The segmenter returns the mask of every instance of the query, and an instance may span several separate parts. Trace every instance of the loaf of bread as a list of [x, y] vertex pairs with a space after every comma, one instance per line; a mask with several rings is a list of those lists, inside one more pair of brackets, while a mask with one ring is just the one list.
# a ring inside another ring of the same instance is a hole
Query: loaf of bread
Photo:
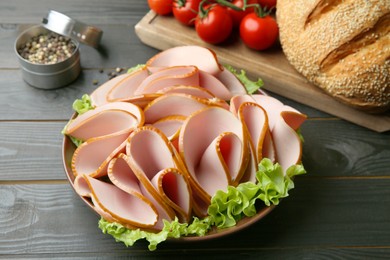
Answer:
[[277, 0], [276, 15], [280, 31], [280, 39], [283, 50], [288, 60], [295, 68], [299, 72], [311, 82], [322, 89], [336, 99], [356, 108], [371, 113], [381, 113], [390, 109], [390, 0]]

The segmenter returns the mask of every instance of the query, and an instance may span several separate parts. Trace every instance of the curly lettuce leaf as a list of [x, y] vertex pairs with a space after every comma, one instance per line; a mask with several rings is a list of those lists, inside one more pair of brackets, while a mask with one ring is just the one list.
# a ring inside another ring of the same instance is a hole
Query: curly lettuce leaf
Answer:
[[286, 174], [284, 174], [282, 167], [277, 163], [274, 164], [270, 159], [265, 158], [258, 164], [258, 170], [256, 174], [257, 183], [248, 182], [240, 184], [236, 187], [229, 186], [226, 192], [221, 190], [217, 191], [215, 195], [211, 198], [211, 203], [208, 209], [208, 213], [212, 223], [219, 228], [225, 228], [235, 226], [239, 220], [246, 216], [250, 217], [256, 214], [257, 210], [256, 209], [255, 204], [258, 199], [262, 200], [267, 206], [279, 204], [280, 199], [289, 196], [288, 191], [295, 187], [291, 177], [306, 173], [302, 165], [293, 165], [287, 169]]
[[139, 64], [137, 65], [132, 67], [127, 70], [127, 73], [132, 73], [136, 71], [145, 67], [147, 65], [143, 64]]
[[123, 242], [127, 246], [133, 246], [135, 242], [141, 239], [146, 239], [149, 243], [148, 248], [151, 252], [157, 249], [157, 245], [169, 238], [177, 238], [190, 235], [202, 236], [206, 234], [210, 228], [210, 223], [208, 218], [201, 220], [195, 217], [191, 224], [184, 223], [180, 223], [177, 218], [171, 222], [164, 220], [164, 227], [160, 232], [156, 233], [146, 231], [138, 229], [134, 230], [128, 229], [122, 225], [118, 223], [113, 223], [109, 222], [102, 218], [99, 221], [98, 225], [104, 234], [109, 234], [114, 237], [117, 242]]
[[75, 111], [80, 115], [90, 110], [94, 109], [94, 107], [92, 105], [90, 96], [88, 94], [84, 94], [81, 99], [76, 99], [73, 103], [72, 107], [74, 111]]
[[257, 81], [253, 81], [248, 78], [245, 71], [244, 70], [240, 70], [240, 72], [239, 72], [230, 65], [225, 65], [226, 70], [227, 69], [235, 75], [245, 87], [248, 94], [252, 94], [254, 93], [264, 85], [264, 83], [262, 79], [258, 78], [258, 80]]

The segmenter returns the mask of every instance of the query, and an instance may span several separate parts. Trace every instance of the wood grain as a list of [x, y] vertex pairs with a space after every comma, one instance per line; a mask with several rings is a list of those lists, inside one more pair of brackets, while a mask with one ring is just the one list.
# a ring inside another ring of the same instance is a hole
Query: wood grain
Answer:
[[60, 179], [65, 180], [66, 176], [62, 164], [61, 154], [62, 140], [61, 132], [66, 122], [0, 122], [0, 181], [31, 180], [56, 180]]
[[322, 176], [347, 177], [368, 176], [390, 176], [390, 132], [379, 134], [367, 129], [362, 128], [347, 122], [339, 122], [331, 120], [309, 120], [302, 125], [302, 133], [305, 140], [303, 144], [303, 162], [306, 170], [311, 174], [308, 175], [317, 177]]
[[[384, 250], [390, 249], [390, 225], [387, 214], [371, 214], [380, 206], [384, 212], [390, 212], [390, 180], [326, 180], [322, 179], [308, 180], [297, 178], [295, 190], [272, 212], [265, 218], [246, 230], [220, 239], [195, 243], [167, 242], [159, 246], [158, 255], [202, 254], [205, 251], [212, 255], [224, 252], [235, 254], [242, 253], [255, 256], [262, 252], [279, 250], [288, 252], [295, 251], [303, 253], [304, 249], [308, 250], [313, 249], [311, 253], [315, 256], [325, 249], [332, 249], [327, 254], [340, 254], [345, 250], [359, 255], [371, 251], [373, 256], [384, 254], [381, 250], [377, 252], [373, 251], [377, 246]], [[60, 256], [65, 253], [80, 256], [96, 253], [110, 256], [124, 256], [126, 252], [136, 256], [147, 252], [146, 243], [142, 241], [127, 249], [124, 245], [117, 243], [109, 235], [103, 235], [97, 227], [98, 218], [75, 194], [69, 185], [48, 185], [27, 184], [23, 185], [0, 185], [0, 257], [12, 254], [23, 256], [28, 254], [43, 255], [50, 254]], [[376, 223], [375, 228], [368, 223]], [[241, 241], [238, 246], [236, 241]]]
[[362, 112], [347, 106], [335, 100], [317, 87], [310, 83], [291, 66], [285, 57], [280, 47], [276, 47], [266, 52], [259, 52], [253, 51], [246, 47], [237, 37], [226, 43], [221, 45], [210, 45], [204, 42], [198, 37], [194, 29], [182, 25], [176, 21], [172, 17], [158, 16], [152, 10], [136, 25], [135, 29], [137, 34], [143, 42], [153, 47], [163, 50], [176, 46], [187, 45], [198, 45], [207, 47], [213, 49], [216, 53], [221, 63], [229, 64], [236, 68], [243, 69], [253, 76], [259, 76], [264, 80], [265, 84], [264, 88], [270, 91], [315, 108], [376, 131], [382, 132], [390, 130], [390, 115], [373, 115]]

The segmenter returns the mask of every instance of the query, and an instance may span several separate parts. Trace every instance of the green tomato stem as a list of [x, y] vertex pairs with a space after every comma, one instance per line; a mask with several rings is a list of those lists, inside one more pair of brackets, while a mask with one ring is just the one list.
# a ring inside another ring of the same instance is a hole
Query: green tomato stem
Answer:
[[236, 11], [241, 11], [245, 10], [246, 6], [246, 2], [247, 2], [246, 0], [244, 1], [244, 5], [243, 8], [237, 7], [237, 6], [233, 4], [228, 1], [224, 0], [216, 0], [217, 3], [224, 6], [228, 7]]
[[272, 12], [273, 8], [273, 7], [269, 9], [266, 8], [268, 7], [263, 8], [262, 6], [258, 4], [254, 4], [255, 8], [254, 11], [258, 17], [263, 18], [267, 16]]
[[174, 0], [180, 8], [184, 7], [186, 3], [186, 0]]

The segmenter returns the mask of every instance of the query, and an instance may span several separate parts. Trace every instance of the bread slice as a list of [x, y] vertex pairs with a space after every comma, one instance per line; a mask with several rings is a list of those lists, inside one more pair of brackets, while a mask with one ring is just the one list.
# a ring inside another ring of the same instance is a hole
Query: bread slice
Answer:
[[283, 50], [290, 63], [304, 76], [310, 81], [338, 100], [356, 108], [372, 113], [380, 113], [390, 109], [390, 0], [278, 0], [276, 12], [277, 21], [280, 29], [280, 39]]

